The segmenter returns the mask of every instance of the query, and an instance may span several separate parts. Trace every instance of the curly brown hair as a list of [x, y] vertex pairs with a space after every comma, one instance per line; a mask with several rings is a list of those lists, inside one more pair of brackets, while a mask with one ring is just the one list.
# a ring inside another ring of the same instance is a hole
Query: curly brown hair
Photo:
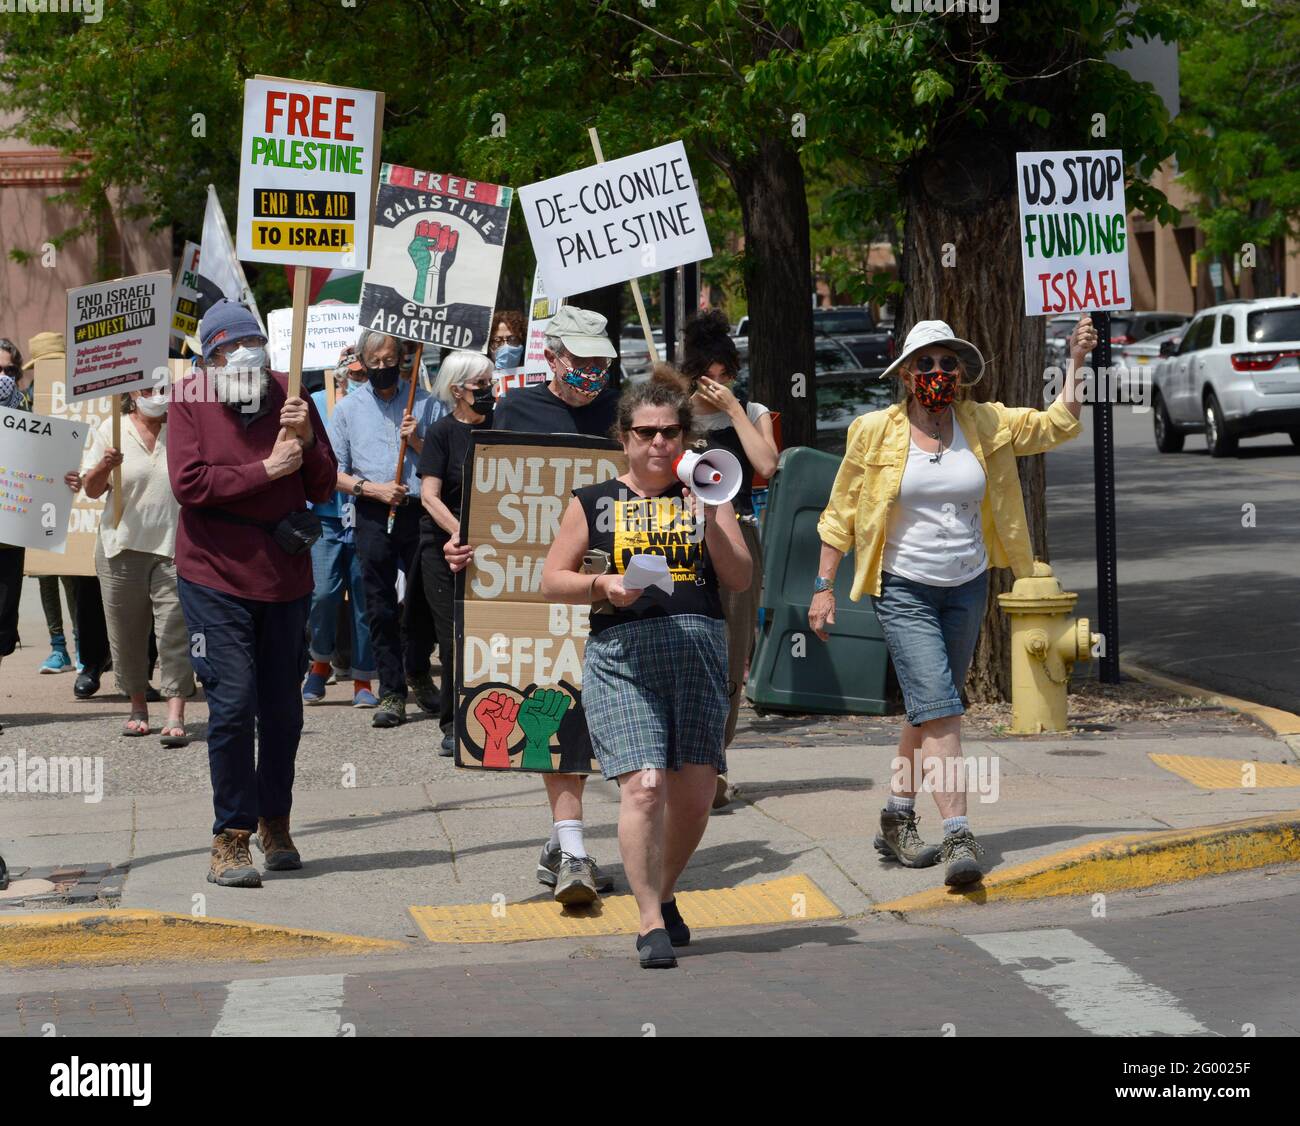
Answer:
[[497, 326], [504, 321], [510, 334], [523, 341], [527, 330], [527, 323], [521, 311], [515, 310], [496, 310], [493, 314], [490, 335], [495, 333]]
[[659, 363], [653, 367], [650, 379], [630, 386], [622, 394], [618, 403], [616, 422], [611, 437], [623, 441], [631, 430], [636, 409], [644, 406], [665, 407], [675, 410], [683, 430], [683, 443], [688, 439], [693, 425], [693, 412], [691, 407], [689, 386], [685, 378], [671, 364]]

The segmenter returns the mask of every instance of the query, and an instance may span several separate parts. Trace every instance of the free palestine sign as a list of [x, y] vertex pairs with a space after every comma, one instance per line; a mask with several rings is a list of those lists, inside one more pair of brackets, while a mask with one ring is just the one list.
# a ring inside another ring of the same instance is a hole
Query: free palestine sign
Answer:
[[1123, 156], [1120, 150], [1082, 150], [1017, 154], [1020, 231], [1026, 316], [1126, 309], [1131, 308]]

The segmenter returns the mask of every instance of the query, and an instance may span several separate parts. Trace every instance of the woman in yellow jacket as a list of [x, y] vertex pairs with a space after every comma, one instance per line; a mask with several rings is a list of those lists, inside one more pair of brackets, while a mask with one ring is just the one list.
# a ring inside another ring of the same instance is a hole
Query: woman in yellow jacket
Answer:
[[[824, 641], [835, 620], [834, 577], [844, 553], [856, 551], [851, 599], [869, 593], [902, 688], [907, 713], [897, 753], [910, 769], [906, 779], [895, 775], [876, 846], [910, 868], [946, 861], [945, 883], [953, 887], [980, 880], [979, 847], [969, 828], [961, 768], [960, 696], [986, 607], [988, 566], [1010, 567], [1017, 578], [1031, 575], [1033, 559], [1015, 458], [1044, 452], [1081, 432], [1075, 373], [1097, 341], [1090, 318], [1083, 316], [1069, 339], [1070, 360], [1062, 393], [1047, 410], [973, 402], [959, 393], [980, 379], [985, 362], [977, 348], [940, 321], [919, 321], [884, 377], [898, 371], [906, 392], [905, 402], [857, 418], [849, 428], [846, 452], [818, 527], [823, 546], [809, 614], [810, 627]], [[916, 829], [915, 796], [923, 764], [942, 759], [943, 781], [934, 792], [945, 825], [942, 846], [927, 846]]]

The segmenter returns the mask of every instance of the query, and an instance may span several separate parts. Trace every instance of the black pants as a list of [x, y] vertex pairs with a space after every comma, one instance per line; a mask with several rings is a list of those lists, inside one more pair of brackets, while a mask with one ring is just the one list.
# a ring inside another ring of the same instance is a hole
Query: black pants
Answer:
[[301, 684], [307, 665], [306, 625], [311, 601], [310, 594], [288, 602], [265, 602], [241, 598], [182, 579], [178, 581], [180, 600], [191, 642], [191, 660], [196, 675], [204, 687], [209, 710], [208, 749], [214, 806], [214, 835], [227, 829], [256, 830], [258, 819], [288, 816], [291, 810], [296, 757], [303, 724]]
[[103, 671], [110, 659], [110, 648], [99, 581], [97, 577], [80, 576], [76, 580], [75, 626], [77, 633], [79, 658], [87, 670]]
[[69, 613], [76, 629], [76, 576], [40, 576], [38, 581], [43, 610], [52, 643], [57, 639], [66, 641], [59, 587], [61, 582], [68, 603]]
[[15, 650], [18, 640], [19, 606], [22, 588], [25, 547], [0, 546], [0, 658], [11, 655]]
[[399, 506], [392, 533], [387, 532], [388, 507], [379, 502], [362, 499], [356, 502], [355, 551], [360, 560], [374, 657], [380, 683], [380, 696], [393, 695], [405, 700], [408, 694], [407, 678], [428, 675], [430, 646], [426, 631], [408, 628], [404, 639], [396, 588], [399, 567], [409, 579], [414, 572], [419, 543], [420, 504], [410, 503]]
[[455, 579], [447, 564], [441, 543], [426, 541], [422, 544], [420, 568], [425, 598], [432, 615], [441, 665], [439, 722], [444, 734], [451, 734], [454, 725], [455, 683], [453, 670], [454, 660], [454, 601]]

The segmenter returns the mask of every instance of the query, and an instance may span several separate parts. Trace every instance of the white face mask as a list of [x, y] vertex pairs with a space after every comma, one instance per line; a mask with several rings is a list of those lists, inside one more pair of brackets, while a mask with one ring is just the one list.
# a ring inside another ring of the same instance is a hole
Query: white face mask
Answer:
[[156, 394], [150, 397], [140, 396], [135, 399], [135, 408], [144, 416], [148, 418], [158, 418], [166, 414], [169, 404], [169, 397], [165, 392]]
[[267, 356], [265, 347], [261, 346], [253, 347], [240, 346], [229, 353], [224, 369], [228, 374], [237, 371], [260, 371], [266, 366]]

